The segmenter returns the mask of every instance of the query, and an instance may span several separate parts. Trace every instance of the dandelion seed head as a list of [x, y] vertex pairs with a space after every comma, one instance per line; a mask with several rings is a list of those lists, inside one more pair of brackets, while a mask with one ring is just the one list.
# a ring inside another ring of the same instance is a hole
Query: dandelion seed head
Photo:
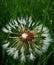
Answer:
[[[9, 20], [12, 21], [8, 23], [10, 24], [6, 24], [6, 26], [2, 28], [2, 31], [9, 34], [7, 35], [8, 37], [8, 39], [5, 39], [8, 41], [4, 43], [6, 44], [3, 44], [3, 48], [7, 50], [5, 51], [9, 54], [7, 55], [11, 55], [14, 59], [16, 59], [20, 58], [20, 62], [21, 61], [25, 62], [27, 58], [31, 60], [34, 60], [35, 59], [37, 55], [41, 55], [47, 51], [51, 41], [52, 41], [52, 40], [49, 33], [49, 29], [45, 26], [43, 26], [43, 30], [42, 27], [43, 24], [39, 23], [40, 22], [36, 23], [33, 21], [31, 15], [30, 17], [26, 16], [25, 18], [21, 17], [22, 18], [17, 17], [19, 18], [12, 20], [13, 19]], [[42, 34], [41, 35], [41, 30], [42, 30]], [[32, 27], [35, 26], [34, 28]]]

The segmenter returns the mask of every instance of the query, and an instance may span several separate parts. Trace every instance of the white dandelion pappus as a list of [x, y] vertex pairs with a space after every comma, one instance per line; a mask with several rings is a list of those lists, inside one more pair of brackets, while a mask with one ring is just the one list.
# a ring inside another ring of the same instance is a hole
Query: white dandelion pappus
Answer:
[[10, 24], [9, 22], [10, 28], [11, 26], [14, 30], [15, 28], [16, 27], [12, 25], [12, 21]]
[[18, 50], [16, 50], [13, 56], [14, 59], [18, 59]]
[[46, 31], [41, 35], [46, 37], [44, 41], [43, 39], [43, 41], [44, 44], [42, 48], [43, 52], [46, 52], [50, 44], [50, 43], [52, 40], [50, 37], [49, 30], [45, 27], [44, 26], [43, 31]]
[[21, 57], [20, 61], [26, 62], [25, 61], [25, 54], [23, 53], [22, 52]]
[[30, 17], [29, 20], [30, 24], [29, 22], [29, 28], [31, 25], [32, 21], [32, 17]]
[[21, 59], [20, 60], [25, 62], [25, 56], [24, 51], [24, 47], [22, 47], [21, 50]]
[[10, 31], [11, 31], [11, 27], [8, 25], [6, 25], [7, 29]]
[[9, 32], [9, 29], [8, 31], [5, 27], [1, 30], [3, 30], [3, 32]]
[[21, 53], [24, 53], [24, 47], [21, 48]]
[[18, 26], [18, 24], [16, 20], [14, 20], [15, 26]]
[[8, 48], [8, 47], [10, 43], [9, 42], [7, 43], [2, 45], [2, 46], [4, 49]]
[[16, 48], [8, 48], [7, 51], [8, 55], [12, 55], [10, 56], [14, 55], [14, 54], [16, 50]]
[[32, 52], [33, 52], [33, 51], [29, 43], [29, 50], [30, 54], [28, 56], [30, 60], [34, 60], [35, 58], [35, 57]]
[[31, 52], [30, 54], [29, 60], [30, 58], [30, 60], [34, 60], [35, 58], [35, 57]]
[[[42, 24], [41, 24], [38, 22], [39, 23], [33, 22], [31, 15], [30, 17], [24, 17], [26, 18], [20, 17], [22, 18], [17, 17], [19, 18], [12, 20], [12, 18], [10, 23], [9, 21], [9, 25], [8, 23], [5, 27], [2, 28], [3, 32], [8, 33], [8, 37], [7, 42], [8, 42], [10, 43], [3, 44], [3, 48], [8, 48], [6, 50], [8, 54], [9, 55], [13, 56], [14, 59], [19, 59], [20, 57], [20, 61], [21, 61], [25, 62], [27, 58], [31, 60], [34, 60], [35, 59], [37, 55], [41, 55], [46, 52], [50, 44], [51, 40], [51, 39], [48, 28], [44, 26], [42, 32], [41, 36], [39, 36], [41, 32], [42, 26]], [[32, 27], [35, 26], [34, 28]]]

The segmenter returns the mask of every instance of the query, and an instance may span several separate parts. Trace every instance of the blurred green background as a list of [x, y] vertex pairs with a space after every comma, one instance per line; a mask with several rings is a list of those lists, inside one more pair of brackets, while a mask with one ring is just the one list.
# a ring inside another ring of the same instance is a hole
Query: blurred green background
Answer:
[[32, 16], [32, 18], [38, 22], [40, 20], [41, 20], [41, 24], [42, 23], [48, 27], [50, 32], [51, 38], [54, 39], [54, 0], [0, 0], [0, 65], [31, 65], [29, 64], [34, 65], [54, 65], [54, 40], [52, 41], [50, 46], [46, 54], [45, 54], [41, 56], [36, 58], [35, 61], [31, 62], [33, 61], [28, 61], [24, 63], [21, 63], [17, 60], [15, 60], [11, 57], [7, 55], [4, 49], [2, 49], [2, 43], [4, 39], [4, 35], [1, 29], [3, 29], [1, 28], [5, 26], [5, 24], [7, 24], [10, 20], [11, 18], [15, 19], [13, 18], [24, 16], [22, 17], [28, 16]]

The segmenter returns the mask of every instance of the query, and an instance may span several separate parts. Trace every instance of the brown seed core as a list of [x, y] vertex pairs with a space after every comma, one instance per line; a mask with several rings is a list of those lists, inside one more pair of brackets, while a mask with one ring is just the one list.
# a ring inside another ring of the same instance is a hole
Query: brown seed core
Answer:
[[24, 30], [20, 32], [20, 39], [22, 42], [26, 42], [31, 41], [34, 39], [34, 34], [31, 32], [27, 30]]

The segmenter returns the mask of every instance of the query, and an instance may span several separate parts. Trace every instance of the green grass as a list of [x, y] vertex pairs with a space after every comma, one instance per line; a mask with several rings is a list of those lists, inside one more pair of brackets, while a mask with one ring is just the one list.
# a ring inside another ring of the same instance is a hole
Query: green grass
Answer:
[[53, 0], [0, 0], [0, 56], [1, 62], [0, 60], [0, 65], [54, 65], [54, 41], [52, 41], [50, 46], [46, 54], [43, 54], [43, 55], [39, 57], [37, 56], [36, 60], [32, 62], [33, 61], [28, 61], [24, 63], [21, 63], [17, 60], [15, 60], [11, 57], [7, 55], [4, 49], [2, 49], [2, 43], [4, 39], [3, 37], [4, 35], [1, 29], [3, 28], [1, 27], [4, 27], [6, 23], [8, 23], [12, 17], [14, 20], [14, 18], [23, 16], [24, 17], [28, 15], [28, 16], [32, 16], [33, 18], [33, 20], [38, 21], [40, 20], [42, 24], [43, 22], [43, 25], [48, 27], [50, 31], [51, 38], [54, 39], [54, 4]]

